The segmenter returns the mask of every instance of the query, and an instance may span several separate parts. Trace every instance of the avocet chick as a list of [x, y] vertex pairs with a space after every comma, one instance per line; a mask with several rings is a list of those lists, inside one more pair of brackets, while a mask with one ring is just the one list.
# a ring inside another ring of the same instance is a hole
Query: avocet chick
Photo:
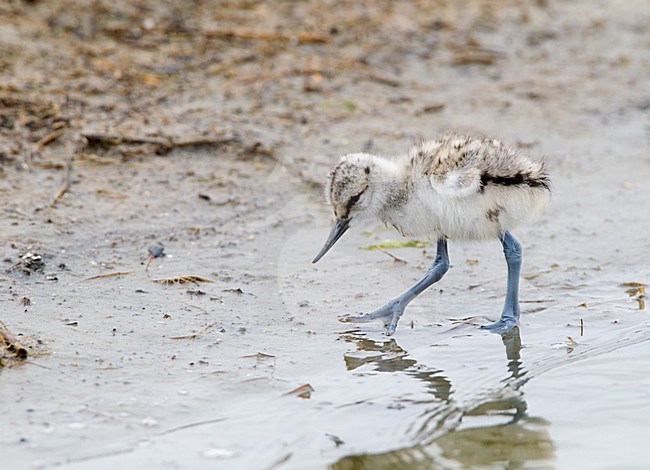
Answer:
[[341, 321], [360, 322], [381, 319], [386, 326], [386, 334], [392, 335], [405, 308], [414, 298], [443, 277], [449, 267], [447, 240], [476, 241], [497, 238], [501, 241], [508, 269], [506, 298], [500, 320], [482, 327], [502, 334], [518, 324], [520, 314], [518, 291], [522, 252], [521, 246], [509, 231], [517, 226], [535, 220], [548, 203], [550, 195], [550, 180], [542, 163], [497, 140], [487, 138], [448, 134], [433, 140], [420, 142], [412, 147], [406, 155], [388, 158], [362, 153], [346, 154], [331, 171], [326, 187], [326, 196], [333, 209], [336, 220], [324, 246], [313, 261], [317, 262], [352, 225], [364, 220], [379, 220], [406, 236], [428, 238], [437, 242], [436, 258], [421, 280], [386, 304], [367, 314], [343, 317]]

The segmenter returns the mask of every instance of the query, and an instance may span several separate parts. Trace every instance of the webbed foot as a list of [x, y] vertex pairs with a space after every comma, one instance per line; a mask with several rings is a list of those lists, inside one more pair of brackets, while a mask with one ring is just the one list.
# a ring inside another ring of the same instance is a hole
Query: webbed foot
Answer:
[[358, 315], [346, 315], [339, 317], [339, 321], [343, 322], [364, 323], [379, 319], [382, 320], [386, 329], [386, 335], [391, 336], [395, 331], [399, 319], [404, 312], [405, 306], [397, 301], [391, 301], [370, 313]]
[[480, 326], [480, 329], [488, 330], [495, 333], [502, 334], [509, 332], [513, 327], [518, 326], [518, 319], [511, 317], [502, 317], [497, 321], [493, 323], [485, 325]]

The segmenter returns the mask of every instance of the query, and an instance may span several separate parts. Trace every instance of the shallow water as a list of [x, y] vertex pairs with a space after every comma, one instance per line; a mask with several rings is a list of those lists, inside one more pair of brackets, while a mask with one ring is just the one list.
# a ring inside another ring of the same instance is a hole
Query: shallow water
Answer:
[[[634, 378], [647, 377], [648, 366], [642, 358], [650, 351], [648, 322], [631, 327], [616, 340], [606, 330], [601, 337], [592, 334], [549, 347], [534, 344], [534, 333], [524, 344], [518, 330], [502, 337], [502, 357], [485, 360], [486, 352], [468, 343], [477, 339], [472, 335], [452, 340], [449, 345], [460, 358], [449, 358], [451, 369], [463, 364], [474, 364], [479, 370], [452, 380], [439, 358], [434, 369], [423, 359], [417, 361], [401, 350], [394, 356], [397, 345], [391, 342], [389, 351], [364, 364], [372, 364], [375, 371], [401, 373], [423, 382], [431, 400], [402, 401], [407, 406], [421, 408], [421, 413], [407, 430], [412, 444], [388, 452], [347, 456], [334, 463], [331, 468], [393, 468], [398, 464], [407, 468], [430, 468], [434, 464], [448, 468], [478, 466], [486, 468], [551, 467], [559, 461], [563, 464], [584, 462], [584, 452], [588, 449], [590, 462], [598, 452], [591, 443], [615, 438], [623, 443], [613, 457], [611, 446], [601, 453], [612, 463], [626, 467], [642, 466], [648, 461], [642, 446], [641, 429], [631, 424], [635, 416], [648, 416], [647, 392], [648, 378], [638, 381]], [[567, 422], [582, 429], [580, 439], [585, 440], [578, 446], [553, 437], [557, 434], [565, 436]], [[381, 344], [371, 345], [366, 338], [357, 338], [358, 351], [376, 351]], [[616, 419], [629, 423], [621, 427], [599, 426], [605, 418], [610, 423]], [[612, 381], [616, 381], [619, 389], [612, 395]], [[633, 360], [621, 364], [621, 355]], [[641, 428], [647, 427], [645, 419], [640, 418]], [[617, 405], [603, 406], [604, 394], [607, 402]], [[610, 417], [593, 418], [603, 412]], [[546, 405], [541, 408], [536, 403], [541, 400]], [[433, 357], [425, 351], [423, 357]], [[609, 465], [603, 460], [602, 469]]]
[[[646, 446], [650, 429], [650, 312], [634, 283], [650, 284], [650, 191], [647, 2], [572, 2], [504, 3], [502, 13], [480, 7], [467, 16], [462, 6], [445, 21], [415, 25], [396, 8], [389, 25], [400, 26], [404, 48], [376, 50], [391, 35], [375, 37], [367, 52], [372, 70], [399, 80], [398, 86], [359, 79], [358, 70], [337, 69], [339, 52], [355, 60], [366, 53], [354, 43], [320, 52], [336, 62], [319, 61], [316, 46], [289, 47], [278, 56], [278, 77], [312, 55], [314, 71], [323, 68], [323, 91], [304, 92], [303, 75], [238, 86], [237, 76], [206, 75], [205, 87], [152, 109], [150, 115], [204, 106], [202, 116], [219, 116], [262, 139], [272, 135], [276, 160], [242, 161], [228, 151], [178, 151], [164, 157], [144, 155], [137, 161], [75, 165], [73, 186], [52, 210], [42, 209], [60, 183], [60, 170], [6, 169], [0, 193], [1, 258], [13, 264], [21, 252], [40, 249], [56, 283], [37, 273], [0, 272], [1, 317], [14, 333], [42, 340], [42, 348], [24, 366], [0, 371], [0, 452], [13, 468], [369, 468], [649, 468]], [[553, 199], [538, 223], [514, 232], [525, 248], [521, 284], [522, 318], [519, 331], [503, 337], [476, 328], [497, 318], [502, 307], [506, 269], [500, 244], [450, 245], [451, 271], [409, 306], [394, 336], [387, 339], [379, 322], [357, 325], [337, 322], [338, 315], [371, 311], [416, 281], [433, 258], [432, 248], [388, 250], [408, 261], [403, 265], [378, 252], [358, 248], [398, 234], [375, 226], [352, 228], [316, 266], [310, 263], [328, 234], [330, 212], [308, 181], [323, 180], [336, 155], [365, 148], [387, 155], [402, 151], [412, 140], [451, 127], [492, 134], [545, 157], [553, 180]], [[478, 44], [496, 52], [494, 65], [455, 66], [446, 40]], [[163, 286], [151, 279], [194, 273], [215, 279], [211, 284]], [[163, 240], [167, 254], [144, 272], [147, 246]], [[86, 277], [113, 270], [134, 271], [130, 275], [85, 282]], [[224, 59], [250, 56], [245, 43], [240, 50], [224, 51]], [[439, 111], [421, 114], [418, 110], [438, 103]], [[374, 15], [372, 1], [357, 4]], [[312, 390], [304, 399], [294, 390]]]

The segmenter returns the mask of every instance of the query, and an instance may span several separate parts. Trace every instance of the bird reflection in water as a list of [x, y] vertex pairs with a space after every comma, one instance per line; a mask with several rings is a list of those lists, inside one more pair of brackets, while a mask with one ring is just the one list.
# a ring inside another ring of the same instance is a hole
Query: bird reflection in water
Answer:
[[414, 359], [392, 339], [380, 342], [373, 341], [358, 334], [350, 333], [341, 336], [345, 341], [357, 343], [357, 351], [346, 354], [344, 358], [349, 371], [366, 364], [373, 364], [376, 371], [404, 373], [426, 383], [428, 391], [434, 395], [435, 401], [423, 413], [418, 421], [411, 426], [414, 445], [405, 448], [378, 454], [364, 454], [345, 456], [330, 467], [336, 470], [400, 468], [415, 469], [423, 468], [485, 466], [496, 465], [500, 468], [516, 468], [529, 462], [537, 464], [550, 464], [555, 455], [548, 429], [549, 423], [543, 419], [528, 416], [522, 388], [527, 381], [526, 372], [521, 360], [521, 339], [519, 329], [515, 327], [501, 336], [506, 352], [508, 376], [495, 389], [480, 392], [470, 403], [461, 404], [454, 402], [452, 384], [442, 370], [428, 368]]

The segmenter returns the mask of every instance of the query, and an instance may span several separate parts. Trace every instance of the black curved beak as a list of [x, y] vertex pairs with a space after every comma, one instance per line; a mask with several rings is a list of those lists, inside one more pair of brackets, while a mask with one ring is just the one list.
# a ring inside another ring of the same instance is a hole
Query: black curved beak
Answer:
[[346, 232], [349, 227], [350, 219], [346, 220], [337, 219], [333, 226], [327, 239], [324, 246], [311, 263], [315, 263], [321, 259], [325, 254], [339, 239]]

